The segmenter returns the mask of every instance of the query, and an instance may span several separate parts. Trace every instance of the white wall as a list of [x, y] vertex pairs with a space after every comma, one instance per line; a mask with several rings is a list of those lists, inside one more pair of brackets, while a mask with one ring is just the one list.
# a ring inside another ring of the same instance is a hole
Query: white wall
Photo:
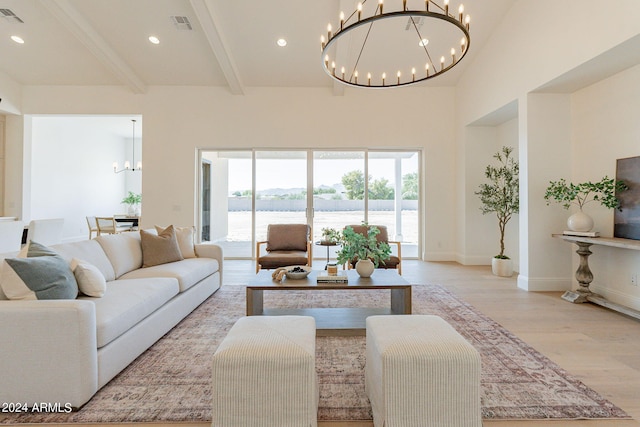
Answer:
[[[572, 134], [577, 128], [568, 97], [531, 93], [545, 84], [613, 51], [615, 47], [640, 34], [640, 1], [618, 0], [607, 4], [612, 13], [601, 13], [602, 3], [595, 0], [542, 0], [516, 2], [454, 88], [406, 88], [385, 92], [347, 89], [342, 97], [333, 96], [330, 90], [303, 88], [248, 88], [244, 96], [232, 96], [222, 87], [149, 87], [147, 94], [135, 95], [120, 87], [22, 87], [22, 114], [144, 114], [144, 143], [145, 171], [143, 178], [144, 213], [143, 225], [196, 222], [197, 148], [343, 148], [347, 147], [422, 148], [425, 174], [424, 252], [427, 259], [452, 259], [476, 256], [485, 236], [465, 234], [476, 223], [477, 207], [470, 196], [478, 183], [472, 178], [495, 150], [489, 145], [481, 154], [468, 138], [476, 131], [468, 129], [476, 121], [517, 100], [519, 159], [524, 182], [520, 201], [526, 211], [519, 216], [521, 286], [528, 289], [559, 289], [570, 285], [572, 273], [562, 257], [571, 258], [571, 246], [549, 237], [550, 232], [561, 231], [563, 217], [539, 197], [551, 177], [580, 176], [587, 167], [576, 160]], [[13, 166], [7, 174], [12, 180], [7, 189], [5, 210], [18, 210], [30, 202], [20, 200], [22, 187], [30, 177]], [[22, 119], [7, 119], [7, 157], [21, 165]], [[633, 102], [620, 94], [608, 104]], [[640, 83], [632, 78], [627, 84], [635, 91]], [[545, 264], [545, 256], [553, 258], [552, 265]], [[594, 116], [592, 127], [603, 120]], [[500, 139], [500, 128], [491, 131]], [[506, 140], [513, 131], [504, 129]], [[609, 141], [615, 147], [622, 142]]]
[[521, 273], [518, 279], [518, 286], [524, 289], [537, 291], [552, 290], [563, 290], [570, 287], [570, 259], [567, 246], [561, 241], [552, 237], [552, 233], [561, 233], [566, 227], [566, 216], [555, 206], [547, 206], [543, 196], [550, 181], [569, 177], [572, 162], [570, 146], [571, 134], [571, 124], [569, 96], [562, 94], [542, 94], [532, 93], [523, 98], [519, 109], [522, 115], [521, 122], [526, 122], [526, 132], [520, 137], [521, 163], [526, 163], [526, 169], [521, 174], [521, 189], [527, 189], [521, 194], [520, 227], [520, 240], [528, 245], [525, 251], [521, 248]]
[[[604, 176], [615, 177], [616, 159], [629, 157], [640, 156], [640, 65], [632, 68], [572, 94], [571, 99], [571, 115], [573, 123], [572, 148], [573, 163], [572, 178], [573, 182], [598, 181]], [[594, 291], [616, 302], [640, 309], [640, 289], [636, 286], [631, 286], [631, 273], [640, 274], [640, 252], [606, 247], [592, 246], [589, 261], [594, 277], [592, 287]], [[596, 229], [606, 236], [613, 236], [614, 212], [592, 202], [585, 207], [585, 211], [594, 218]], [[578, 257], [574, 255], [574, 271], [577, 267]]]
[[87, 238], [88, 234], [86, 216], [111, 216], [115, 214], [126, 213], [126, 207], [120, 203], [128, 189], [134, 191], [141, 186], [139, 173], [125, 172], [118, 174], [113, 174], [112, 163], [117, 159], [122, 167], [125, 158], [131, 159], [131, 138], [112, 132], [113, 122], [124, 122], [126, 128], [130, 130], [130, 121], [128, 117], [93, 117], [37, 116], [32, 118], [31, 166], [30, 211], [23, 216], [23, 220], [51, 218], [65, 218], [63, 240], [75, 240]]
[[4, 73], [0, 71], [0, 113], [19, 114], [21, 109], [22, 93], [22, 86], [16, 82]]
[[[482, 118], [493, 113], [514, 100], [518, 100], [518, 141], [521, 172], [521, 212], [519, 216], [520, 268], [519, 286], [531, 290], [556, 290], [570, 288], [574, 269], [570, 264], [572, 248], [566, 243], [551, 238], [550, 233], [564, 230], [565, 212], [555, 207], [546, 205], [542, 197], [549, 180], [563, 177], [574, 179], [595, 162], [611, 164], [607, 159], [618, 149], [611, 150], [608, 156], [592, 157], [589, 162], [579, 162], [576, 158], [575, 132], [584, 124], [575, 120], [569, 95], [531, 93], [562, 76], [565, 86], [554, 84], [554, 90], [583, 87], [598, 79], [603, 79], [629, 64], [629, 51], [615, 48], [640, 34], [640, 1], [622, 0], [606, 3], [612, 13], [598, 13], [602, 3], [595, 0], [569, 0], [563, 1], [541, 0], [534, 2], [522, 1], [516, 2], [461, 79], [457, 87], [457, 152], [459, 208], [458, 228], [465, 231], [457, 240], [462, 257], [473, 254], [468, 249], [478, 247], [486, 237], [481, 233], [466, 233], [477, 214], [469, 195], [472, 179], [467, 175], [476, 173], [482, 158], [473, 144], [475, 135], [467, 127]], [[589, 130], [611, 117], [610, 111], [588, 104], [584, 106], [586, 112], [594, 109], [602, 113], [599, 117], [592, 115]], [[631, 97], [615, 99], [624, 108], [633, 102]], [[635, 93], [640, 84], [637, 79], [630, 79], [627, 83]], [[620, 147], [625, 143], [609, 139], [608, 146]], [[604, 64], [598, 59], [607, 57], [608, 63]]]
[[[143, 200], [143, 227], [159, 224], [195, 224], [197, 217], [197, 149], [260, 148], [363, 148], [422, 148], [424, 155], [425, 183], [424, 187], [425, 209], [423, 228], [425, 234], [424, 251], [428, 259], [455, 260], [455, 185], [454, 106], [455, 92], [453, 88], [405, 88], [395, 91], [375, 91], [348, 89], [343, 97], [334, 96], [330, 90], [315, 88], [248, 88], [245, 96], [233, 96], [225, 88], [205, 87], [150, 87], [146, 95], [132, 95], [117, 87], [40, 87], [24, 87], [23, 108], [25, 114], [129, 114], [133, 112], [143, 116], [143, 156], [145, 160], [142, 186]], [[11, 139], [9, 143], [19, 146], [21, 139]], [[16, 181], [13, 185], [17, 189], [22, 183]]]
[[4, 172], [5, 168], [5, 146], [4, 142], [5, 138], [5, 117], [2, 115], [0, 115], [0, 216], [5, 216], [4, 211], [4, 198], [5, 176]]

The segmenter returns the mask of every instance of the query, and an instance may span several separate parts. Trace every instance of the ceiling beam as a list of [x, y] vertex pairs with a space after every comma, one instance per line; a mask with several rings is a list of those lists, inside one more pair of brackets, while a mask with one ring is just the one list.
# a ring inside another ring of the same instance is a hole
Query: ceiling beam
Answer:
[[210, 0], [190, 0], [191, 5], [208, 41], [213, 53], [217, 60], [223, 72], [229, 86], [231, 93], [237, 95], [244, 95], [244, 88], [242, 83], [233, 58], [230, 53], [222, 33], [218, 30], [221, 28], [217, 24], [217, 18], [214, 12], [214, 8]]
[[52, 14], [68, 30], [104, 65], [124, 84], [130, 88], [134, 93], [142, 93], [146, 92], [146, 85], [142, 80], [131, 68], [111, 47], [84, 17], [70, 4], [68, 0], [40, 0], [41, 4], [49, 10]]

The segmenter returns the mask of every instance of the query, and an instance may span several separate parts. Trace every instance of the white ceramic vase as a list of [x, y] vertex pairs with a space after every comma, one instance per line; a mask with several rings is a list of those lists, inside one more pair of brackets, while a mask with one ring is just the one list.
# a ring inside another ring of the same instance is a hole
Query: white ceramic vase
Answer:
[[366, 278], [371, 276], [373, 273], [375, 269], [375, 265], [372, 261], [368, 259], [363, 259], [365, 260], [360, 260], [356, 263], [355, 268], [360, 277]]
[[503, 259], [494, 257], [492, 260], [492, 271], [494, 275], [502, 277], [511, 277], [513, 274], [513, 263], [511, 259]]
[[594, 225], [594, 222], [592, 218], [581, 210], [568, 217], [567, 224], [569, 230], [573, 231], [582, 232], [586, 232], [591, 231]]

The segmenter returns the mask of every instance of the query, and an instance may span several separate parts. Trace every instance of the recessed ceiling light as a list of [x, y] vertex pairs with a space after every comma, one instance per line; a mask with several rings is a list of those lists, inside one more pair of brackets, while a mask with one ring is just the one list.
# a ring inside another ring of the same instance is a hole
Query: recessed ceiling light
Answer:
[[24, 40], [21, 37], [15, 35], [11, 36], [11, 38], [14, 42], [21, 44], [24, 44]]
[[148, 38], [151, 43], [155, 44], [159, 44], [160, 42], [160, 41], [157, 37], [153, 36], [149, 36], [149, 38]]
[[424, 47], [428, 45], [429, 41], [429, 40], [425, 38], [419, 41], [419, 46]]
[[287, 41], [285, 39], [281, 38], [277, 40], [277, 45], [281, 47], [285, 47], [287, 45]]

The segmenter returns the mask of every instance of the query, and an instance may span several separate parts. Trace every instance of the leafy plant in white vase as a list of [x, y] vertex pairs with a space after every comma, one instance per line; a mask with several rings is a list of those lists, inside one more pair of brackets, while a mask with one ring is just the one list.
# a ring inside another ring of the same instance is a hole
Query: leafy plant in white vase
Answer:
[[568, 218], [567, 223], [569, 230], [580, 232], [588, 232], [592, 230], [594, 224], [593, 220], [590, 216], [583, 212], [583, 208], [587, 203], [594, 202], [599, 202], [601, 205], [610, 209], [617, 209], [621, 210], [619, 201], [615, 194], [624, 191], [629, 187], [622, 181], [617, 181], [612, 178], [605, 176], [600, 182], [585, 182], [577, 184], [567, 183], [565, 179], [561, 179], [557, 181], [550, 181], [550, 184], [546, 190], [544, 197], [548, 206], [552, 200], [559, 203], [566, 209], [569, 209], [572, 204], [578, 206], [579, 210]]
[[127, 195], [120, 203], [128, 205], [128, 209], [127, 214], [129, 216], [139, 216], [140, 212], [139, 210], [139, 206], [141, 203], [141, 194], [137, 194], [129, 191]]
[[507, 224], [513, 216], [519, 212], [519, 163], [512, 157], [513, 147], [503, 146], [501, 150], [492, 156], [498, 161], [498, 165], [488, 165], [485, 170], [485, 176], [489, 182], [481, 184], [479, 190], [474, 193], [479, 196], [482, 204], [481, 208], [482, 214], [495, 213], [498, 221], [500, 236], [500, 253], [494, 256], [492, 260], [492, 270], [495, 275], [510, 277], [513, 273], [513, 267], [512, 260], [505, 253], [505, 247], [504, 238]]
[[[385, 242], [379, 242], [376, 236], [381, 232], [376, 226], [368, 226], [366, 236], [362, 234], [355, 232], [352, 227], [347, 226], [340, 235], [339, 242], [342, 246], [340, 250], [336, 252], [338, 264], [355, 263], [356, 270], [361, 277], [369, 277], [374, 271], [375, 267], [378, 267], [380, 263], [384, 264], [384, 260], [388, 259], [391, 253], [391, 247]], [[364, 222], [363, 225], [368, 225]]]

